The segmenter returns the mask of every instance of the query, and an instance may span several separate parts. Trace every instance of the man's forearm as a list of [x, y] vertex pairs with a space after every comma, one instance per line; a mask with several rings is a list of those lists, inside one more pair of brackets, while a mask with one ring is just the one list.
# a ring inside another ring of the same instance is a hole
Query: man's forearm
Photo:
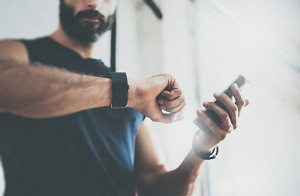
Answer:
[[67, 71], [41, 65], [24, 65], [12, 62], [0, 62], [0, 111], [8, 112], [31, 118], [45, 118], [65, 115], [87, 109], [106, 106], [110, 105], [111, 99], [111, 80], [109, 79], [72, 73]]
[[147, 195], [155, 196], [162, 195], [184, 196], [189, 195], [192, 193], [194, 183], [198, 175], [200, 167], [204, 161], [195, 155], [195, 153], [191, 150], [182, 163], [177, 169], [161, 174], [160, 176], [155, 182], [151, 188]]

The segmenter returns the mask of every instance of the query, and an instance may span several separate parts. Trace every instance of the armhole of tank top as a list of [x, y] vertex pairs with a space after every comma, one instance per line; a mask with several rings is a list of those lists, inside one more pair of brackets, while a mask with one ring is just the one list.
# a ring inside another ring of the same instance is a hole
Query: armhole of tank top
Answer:
[[29, 40], [21, 39], [15, 41], [19, 41], [24, 44], [25, 47], [27, 51], [29, 58], [30, 63], [35, 63], [41, 61], [43, 57], [44, 50], [42, 46], [44, 45], [44, 41], [45, 41], [42, 37], [42, 39], [33, 40]]
[[34, 59], [33, 55], [31, 51], [31, 47], [29, 43], [29, 41], [21, 39], [20, 40], [16, 40], [14, 41], [18, 41], [24, 44], [25, 47], [29, 58], [29, 62], [33, 62], [34, 60], [32, 59]]

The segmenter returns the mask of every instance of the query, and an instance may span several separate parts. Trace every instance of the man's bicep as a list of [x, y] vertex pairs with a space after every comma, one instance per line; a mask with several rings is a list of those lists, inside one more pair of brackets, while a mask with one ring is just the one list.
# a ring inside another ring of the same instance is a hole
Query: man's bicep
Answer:
[[26, 47], [25, 46], [22, 42], [6, 39], [4, 40], [0, 40], [0, 61], [9, 62], [11, 61], [19, 63], [29, 63], [29, 59]]
[[137, 180], [138, 189], [141, 191], [150, 187], [156, 180], [160, 175], [166, 172], [164, 155], [158, 140], [155, 134], [149, 125], [146, 119], [142, 124], [140, 128], [136, 138], [135, 155], [135, 173]]

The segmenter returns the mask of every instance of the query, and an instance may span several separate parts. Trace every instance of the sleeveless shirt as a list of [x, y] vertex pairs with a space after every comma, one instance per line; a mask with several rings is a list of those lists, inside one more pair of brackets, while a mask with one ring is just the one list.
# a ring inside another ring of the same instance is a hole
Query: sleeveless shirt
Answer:
[[[144, 118], [143, 114], [132, 108], [128, 108], [115, 110], [108, 107], [89, 109], [65, 116], [45, 119], [31, 119], [7, 113], [0, 113], [0, 150], [3, 166], [6, 186], [4, 195], [11, 196], [61, 196], [94, 196], [135, 195], [134, 158], [135, 137], [139, 127]], [[45, 37], [33, 40], [21, 40], [26, 46], [31, 62], [36, 62], [77, 73], [104, 77], [108, 76], [110, 69], [100, 60], [83, 58], [77, 53], [59, 44], [49, 37]]]

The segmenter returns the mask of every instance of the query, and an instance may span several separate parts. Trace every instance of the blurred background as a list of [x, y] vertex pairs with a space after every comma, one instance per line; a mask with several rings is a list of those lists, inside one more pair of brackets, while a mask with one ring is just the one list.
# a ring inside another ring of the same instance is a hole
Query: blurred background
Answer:
[[[185, 120], [171, 125], [152, 123], [153, 128], [163, 148], [169, 168], [174, 169], [180, 164], [190, 149], [192, 137], [197, 128], [192, 122], [196, 115], [196, 109], [201, 107], [202, 101], [212, 100], [212, 92], [221, 91], [239, 74], [245, 75], [251, 83], [251, 87], [244, 95], [250, 99], [251, 103], [241, 116], [238, 130], [232, 133], [220, 146], [220, 153], [216, 160], [207, 162], [202, 168], [193, 195], [203, 196], [300, 196], [300, 63], [300, 1], [294, 0], [153, 0], [162, 13], [162, 18], [149, 7], [149, 1], [137, 0], [120, 0], [117, 13], [115, 63], [117, 71], [126, 71], [131, 79], [139, 79], [162, 73], [171, 73], [181, 84], [188, 104], [185, 110]], [[1, 0], [0, 9], [0, 38], [34, 38], [47, 35], [53, 32], [58, 25], [58, 9], [59, 1], [47, 0], [7, 1]], [[111, 64], [111, 33], [108, 32], [99, 42], [94, 57], [101, 58], [109, 67]], [[0, 169], [0, 194], [4, 191], [5, 181], [3, 173]]]

